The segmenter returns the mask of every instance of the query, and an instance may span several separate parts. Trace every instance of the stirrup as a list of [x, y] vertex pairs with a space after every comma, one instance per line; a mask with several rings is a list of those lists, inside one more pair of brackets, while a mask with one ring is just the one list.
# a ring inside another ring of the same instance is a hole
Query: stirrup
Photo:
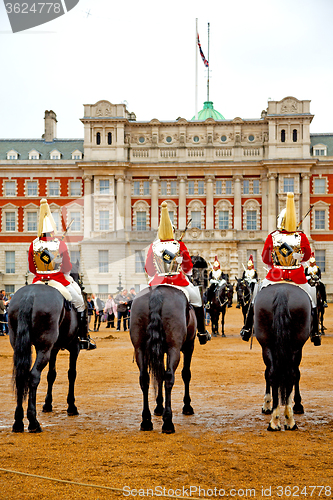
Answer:
[[241, 330], [240, 335], [242, 339], [242, 340], [248, 342], [251, 337], [252, 333], [252, 329], [247, 329], [243, 327]]
[[84, 339], [80, 338], [80, 349], [83, 350], [92, 350], [97, 348], [95, 341], [90, 338], [90, 336], [88, 336], [88, 337]]
[[197, 333], [197, 336], [199, 340], [200, 345], [204, 345], [209, 341], [211, 340], [211, 336], [209, 332], [207, 331], [202, 333], [200, 332]]
[[328, 305], [326, 301], [323, 303], [323, 307], [325, 308], [328, 308]]

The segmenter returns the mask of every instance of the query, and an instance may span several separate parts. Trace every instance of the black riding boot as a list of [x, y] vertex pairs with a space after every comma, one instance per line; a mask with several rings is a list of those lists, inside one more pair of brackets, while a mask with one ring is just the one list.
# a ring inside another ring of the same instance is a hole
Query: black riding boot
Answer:
[[203, 306], [199, 307], [195, 307], [193, 306], [194, 311], [195, 311], [197, 322], [197, 330], [198, 330], [197, 334], [199, 341], [200, 344], [203, 345], [207, 343], [207, 341], [211, 340], [211, 336], [207, 330], [206, 329], [205, 323], [204, 310]]
[[89, 350], [96, 349], [96, 346], [97, 347], [95, 343], [90, 337], [88, 333], [88, 322], [87, 318], [86, 311], [81, 311], [83, 312], [78, 312], [78, 325], [79, 329], [78, 334], [79, 332], [80, 347], [81, 351], [83, 349]]
[[248, 312], [246, 317], [245, 324], [241, 330], [240, 334], [242, 338], [242, 340], [247, 341], [250, 339], [252, 333], [254, 312], [253, 307], [252, 301], [249, 306]]
[[311, 342], [313, 342], [315, 347], [316, 346], [320, 346], [321, 344], [321, 335], [320, 337], [318, 326], [319, 326], [317, 308], [312, 308], [312, 323], [311, 338]]

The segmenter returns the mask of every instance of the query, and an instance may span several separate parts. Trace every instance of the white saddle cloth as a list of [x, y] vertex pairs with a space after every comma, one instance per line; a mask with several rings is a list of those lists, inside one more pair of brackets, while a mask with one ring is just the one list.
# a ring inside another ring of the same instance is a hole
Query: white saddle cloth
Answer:
[[72, 302], [72, 297], [70, 293], [65, 286], [58, 282], [54, 280], [51, 280], [46, 282], [42, 281], [38, 281], [33, 284], [44, 284], [52, 287], [56, 289], [62, 294], [65, 299], [71, 302]]

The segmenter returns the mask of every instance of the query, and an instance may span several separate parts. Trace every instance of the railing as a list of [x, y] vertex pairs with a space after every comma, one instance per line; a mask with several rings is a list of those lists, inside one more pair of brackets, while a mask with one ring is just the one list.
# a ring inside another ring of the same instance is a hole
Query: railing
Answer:
[[259, 148], [251, 148], [249, 149], [243, 149], [243, 156], [260, 156], [261, 154], [261, 149]]
[[203, 149], [188, 149], [187, 151], [188, 157], [204, 157], [205, 155], [205, 150]]
[[164, 149], [160, 150], [160, 157], [165, 158], [173, 158], [177, 157], [177, 150], [175, 149], [169, 149], [165, 150]]
[[218, 149], [216, 150], [215, 151], [215, 156], [218, 157], [231, 157], [232, 155], [232, 149]]
[[149, 156], [149, 150], [132, 150], [132, 156], [135, 158], [148, 158]]

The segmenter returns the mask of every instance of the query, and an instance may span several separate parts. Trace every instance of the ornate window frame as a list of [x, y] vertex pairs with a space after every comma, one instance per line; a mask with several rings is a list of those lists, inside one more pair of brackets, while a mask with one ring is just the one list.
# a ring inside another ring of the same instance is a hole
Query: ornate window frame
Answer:
[[191, 218], [191, 211], [200, 211], [201, 213], [201, 228], [199, 229], [205, 229], [205, 207], [202, 201], [197, 199], [190, 201], [187, 206], [187, 221], [188, 223]]
[[258, 201], [253, 199], [247, 199], [243, 205], [243, 229], [249, 231], [253, 231], [253, 229], [248, 229], [247, 226], [247, 212], [256, 210], [257, 214], [256, 223], [256, 231], [261, 230], [261, 220], [260, 205]]
[[[39, 196], [39, 179], [34, 179], [30, 178], [25, 180], [24, 189], [25, 197], [30, 198], [34, 198]], [[29, 182], [33, 182], [36, 183], [37, 187], [37, 192], [35, 195], [29, 194], [28, 193], [28, 184]]]
[[148, 203], [146, 201], [142, 200], [137, 200], [132, 207], [132, 226], [134, 230], [137, 230], [137, 212], [142, 211], [146, 211], [146, 230], [150, 230], [150, 207]]
[[[2, 233], [12, 234], [18, 231], [18, 207], [12, 204], [13, 203], [9, 203], [2, 207]], [[14, 212], [15, 214], [15, 229], [12, 231], [7, 231], [6, 228], [6, 212]]]
[[19, 158], [19, 153], [15, 150], [11, 149], [13, 150], [9, 150], [6, 154], [6, 159], [9, 160], [18, 160]]
[[[329, 183], [328, 177], [320, 175], [318, 176], [319, 175], [312, 177], [312, 191], [313, 195], [317, 195], [319, 196], [323, 194], [327, 194], [329, 192], [328, 187], [328, 181]], [[315, 188], [315, 180], [317, 180], [318, 179], [325, 180], [325, 193], [316, 193]]]
[[[17, 181], [16, 179], [8, 178], [3, 180], [3, 197], [6, 198], [12, 198], [17, 197], [17, 189], [18, 189], [17, 185]], [[14, 195], [10, 194], [7, 195], [6, 192], [6, 186], [7, 182], [9, 182], [14, 183], [15, 187], [15, 193]]]
[[215, 208], [215, 229], [219, 229], [219, 212], [220, 210], [229, 212], [229, 220], [228, 229], [232, 228], [233, 224], [232, 211], [232, 204], [227, 200], [219, 200], [216, 205]]
[[[322, 199], [314, 204], [311, 214], [311, 231], [316, 233], [325, 232], [329, 231], [330, 224], [330, 218], [329, 214], [330, 204], [325, 202]], [[315, 229], [315, 214], [316, 210], [320, 210], [325, 211], [325, 228], [323, 229]]]
[[[38, 225], [39, 211], [39, 207], [33, 203], [29, 203], [29, 204], [23, 207], [23, 231], [28, 233], [29, 234], [35, 234], [37, 237]], [[28, 213], [36, 213], [37, 215], [37, 219], [36, 221], [37, 223], [36, 231], [28, 230]]]
[[[319, 144], [313, 145], [312, 150], [312, 155], [316, 157], [327, 156], [327, 145], [326, 145], [322, 143], [317, 143]], [[315, 154], [315, 151], [319, 151], [324, 153], [322, 154]]]
[[[80, 214], [80, 230], [76, 230], [71, 228], [70, 232], [77, 234], [83, 233], [84, 229], [84, 207], [80, 204], [75, 202], [66, 206], [66, 225], [67, 227], [71, 220], [71, 215], [70, 217], [71, 212], [79, 212]], [[99, 217], [98, 219], [98, 225], [99, 223]], [[109, 223], [110, 221], [110, 216], [109, 218]]]

